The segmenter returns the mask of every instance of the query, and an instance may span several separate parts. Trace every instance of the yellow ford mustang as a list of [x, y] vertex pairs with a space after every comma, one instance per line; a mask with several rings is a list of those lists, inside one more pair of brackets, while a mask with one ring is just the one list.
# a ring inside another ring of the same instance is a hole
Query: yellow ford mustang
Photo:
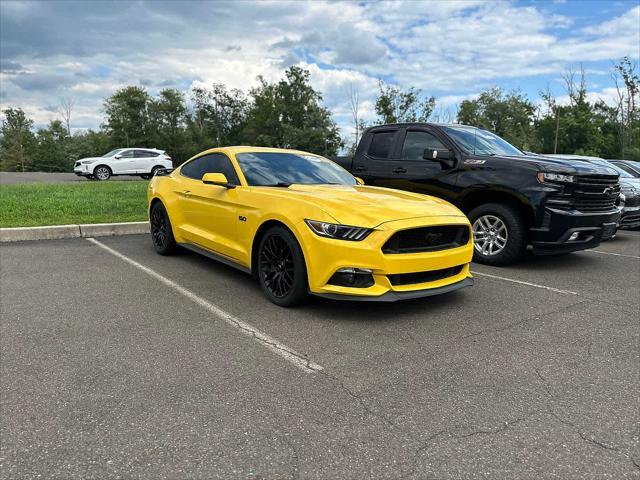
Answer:
[[249, 147], [229, 147], [206, 150], [171, 172], [162, 172], [151, 180], [148, 191], [149, 210], [152, 238], [156, 251], [164, 256], [180, 245], [256, 275], [268, 298], [280, 306], [291, 306], [304, 300], [308, 293], [336, 299], [393, 301], [439, 294], [472, 285], [469, 267], [473, 251], [469, 221], [460, 210], [440, 199], [396, 190], [365, 186], [356, 178], [330, 160], [303, 151]]

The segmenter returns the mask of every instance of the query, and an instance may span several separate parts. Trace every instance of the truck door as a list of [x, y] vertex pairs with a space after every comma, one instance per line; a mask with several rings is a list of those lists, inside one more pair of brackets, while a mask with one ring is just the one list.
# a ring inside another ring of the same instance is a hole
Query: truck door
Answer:
[[455, 184], [455, 159], [450, 160], [450, 165], [444, 165], [439, 161], [423, 159], [424, 149], [431, 149], [446, 150], [451, 148], [444, 139], [439, 138], [436, 133], [426, 127], [411, 127], [402, 130], [397, 143], [400, 147], [395, 149], [391, 160], [390, 177], [384, 186], [435, 196], [451, 200], [452, 188]]
[[367, 185], [383, 186], [387, 182], [391, 175], [391, 168], [394, 163], [391, 159], [393, 155], [393, 151], [397, 144], [397, 139], [401, 133], [401, 129], [386, 129], [374, 130], [365, 137], [366, 144], [362, 146], [363, 151], [362, 155], [356, 155], [353, 162], [352, 170], [352, 174], [362, 178]]

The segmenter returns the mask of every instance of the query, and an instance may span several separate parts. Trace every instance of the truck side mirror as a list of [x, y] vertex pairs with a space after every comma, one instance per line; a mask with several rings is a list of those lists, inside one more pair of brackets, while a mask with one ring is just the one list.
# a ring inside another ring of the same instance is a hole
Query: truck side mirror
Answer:
[[453, 168], [455, 156], [454, 152], [448, 149], [434, 149], [428, 148], [424, 150], [423, 159], [433, 161], [440, 162], [442, 169]]
[[423, 153], [423, 159], [436, 161], [447, 160], [454, 158], [452, 150], [446, 149], [436, 149], [426, 148]]

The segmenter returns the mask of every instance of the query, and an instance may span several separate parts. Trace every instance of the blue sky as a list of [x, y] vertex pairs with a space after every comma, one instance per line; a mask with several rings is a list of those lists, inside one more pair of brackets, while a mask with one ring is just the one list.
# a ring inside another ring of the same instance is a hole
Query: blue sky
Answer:
[[61, 98], [74, 100], [73, 128], [96, 128], [102, 121], [102, 99], [128, 84], [143, 85], [153, 94], [166, 86], [182, 89], [219, 82], [246, 90], [255, 85], [257, 75], [276, 81], [288, 66], [299, 65], [310, 70], [313, 85], [323, 92], [325, 101], [346, 137], [351, 133], [348, 89], [359, 90], [361, 117], [373, 120], [378, 78], [405, 88], [414, 86], [437, 98], [436, 113], [442, 120], [455, 115], [456, 104], [492, 86], [521, 90], [534, 100], [547, 85], [560, 99], [565, 95], [561, 75], [568, 69], [585, 69], [591, 97], [612, 101], [615, 94], [610, 76], [613, 63], [626, 54], [637, 61], [640, 56], [640, 0], [614, 1], [491, 1], [481, 0], [348, 2], [300, 1], [120, 2], [20, 2], [0, 1], [0, 101], [3, 107], [21, 107], [41, 126], [56, 117]]

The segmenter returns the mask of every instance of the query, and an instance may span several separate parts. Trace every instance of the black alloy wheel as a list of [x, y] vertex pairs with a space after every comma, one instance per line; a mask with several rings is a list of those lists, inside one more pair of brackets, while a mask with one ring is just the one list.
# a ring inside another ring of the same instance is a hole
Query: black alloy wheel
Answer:
[[292, 306], [301, 302], [307, 295], [308, 286], [305, 263], [301, 250], [294, 236], [286, 229], [282, 227], [273, 227], [261, 239], [258, 256], [258, 270], [261, 286], [271, 301], [281, 306]]
[[162, 203], [156, 203], [152, 209], [150, 217], [150, 224], [152, 240], [154, 246], [157, 252], [162, 255], [169, 255], [175, 250], [176, 246], [175, 239], [174, 240], [171, 224], [168, 215], [164, 206]]

